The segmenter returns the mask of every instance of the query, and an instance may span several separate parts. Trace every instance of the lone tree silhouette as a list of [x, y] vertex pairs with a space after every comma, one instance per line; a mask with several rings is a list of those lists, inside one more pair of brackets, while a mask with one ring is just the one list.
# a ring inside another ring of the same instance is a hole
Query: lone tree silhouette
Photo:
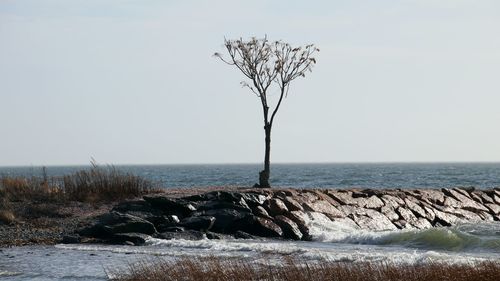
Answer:
[[[284, 98], [288, 94], [290, 83], [298, 77], [304, 77], [307, 71], [311, 72], [317, 60], [312, 56], [320, 50], [312, 44], [298, 47], [293, 47], [289, 44], [282, 41], [276, 41], [270, 42], [266, 37], [262, 39], [258, 39], [254, 37], [247, 41], [242, 39], [230, 40], [224, 39], [224, 45], [229, 55], [228, 59], [218, 53], [213, 54], [227, 64], [234, 66], [243, 73], [248, 80], [241, 82], [241, 85], [250, 89], [260, 100], [262, 105], [264, 121], [265, 139], [265, 147], [264, 168], [259, 174], [259, 182], [258, 186], [264, 188], [270, 187], [269, 181], [270, 173], [270, 156], [271, 132], [277, 112]], [[268, 93], [274, 88], [279, 90], [279, 97], [273, 108], [270, 102]]]

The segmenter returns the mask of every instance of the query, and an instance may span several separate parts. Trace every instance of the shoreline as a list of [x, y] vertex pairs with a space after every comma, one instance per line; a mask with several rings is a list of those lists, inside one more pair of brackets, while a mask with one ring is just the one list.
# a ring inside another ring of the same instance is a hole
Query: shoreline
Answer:
[[[88, 229], [99, 224], [99, 218], [118, 212], [138, 218], [152, 224], [154, 231], [142, 234], [165, 239], [185, 238], [194, 239], [205, 236], [224, 238], [224, 234], [241, 238], [264, 237], [298, 240], [307, 240], [308, 230], [305, 221], [313, 219], [341, 222], [358, 228], [376, 231], [406, 229], [424, 229], [432, 227], [448, 226], [470, 222], [500, 222], [500, 190], [496, 189], [481, 190], [463, 189], [315, 189], [277, 188], [266, 189], [235, 187], [202, 187], [200, 188], [187, 188], [165, 189], [158, 193], [124, 201], [93, 203], [67, 202], [63, 204], [32, 202], [11, 202], [13, 208], [31, 212], [34, 216], [23, 221], [17, 221], [10, 225], [0, 224], [0, 247], [27, 245], [53, 245], [59, 243], [97, 242], [102, 243], [124, 243], [140, 245], [146, 236], [127, 236], [127, 233], [141, 233], [141, 229], [130, 229], [113, 233], [82, 235], [82, 229]], [[224, 229], [216, 223], [222, 219], [228, 220], [227, 216], [217, 212], [229, 209], [238, 210], [232, 214], [235, 219], [242, 219], [241, 213], [252, 228], [234, 225]], [[167, 211], [160, 205], [165, 203], [180, 202], [192, 205], [195, 209], [186, 214], [182, 214], [170, 205]], [[159, 212], [164, 216], [178, 216], [179, 222], [165, 222], [147, 221], [149, 215]], [[142, 204], [143, 209], [129, 210], [131, 202]], [[106, 227], [113, 227], [117, 222], [108, 222]], [[153, 207], [151, 203], [159, 198], [160, 202]], [[126, 236], [113, 241], [121, 233]]]

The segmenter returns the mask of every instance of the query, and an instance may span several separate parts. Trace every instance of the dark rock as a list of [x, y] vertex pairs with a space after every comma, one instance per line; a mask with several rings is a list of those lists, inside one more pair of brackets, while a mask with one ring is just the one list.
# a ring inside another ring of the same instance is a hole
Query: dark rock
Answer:
[[266, 201], [263, 206], [271, 216], [281, 215], [286, 213], [289, 211], [284, 202], [281, 200], [277, 198], [273, 198]]
[[184, 230], [186, 231], [178, 232], [164, 232], [157, 235], [158, 238], [163, 239], [171, 240], [172, 239], [195, 240], [201, 240], [206, 238], [206, 236], [204, 232], [197, 231], [193, 230]]
[[206, 231], [210, 230], [212, 226], [213, 226], [216, 219], [212, 216], [197, 216], [193, 217], [189, 217], [182, 220], [179, 224], [180, 225], [186, 228], [194, 230], [202, 231]]
[[74, 244], [81, 243], [81, 237], [78, 235], [64, 235], [61, 241], [62, 244]]
[[253, 215], [249, 213], [244, 212], [240, 212], [236, 210], [232, 209], [217, 209], [215, 210], [209, 210], [205, 212], [205, 216], [211, 216], [215, 218], [215, 221], [211, 229], [213, 231], [220, 233], [233, 233], [238, 230], [241, 224], [240, 221], [245, 218], [249, 217], [253, 217]]
[[107, 214], [100, 216], [95, 224], [87, 228], [80, 230], [79, 234], [83, 236], [94, 237], [98, 238], [101, 237], [107, 237], [113, 234], [120, 233], [134, 233], [132, 232], [147, 234], [152, 234], [156, 232], [154, 225], [150, 222], [138, 217], [133, 216], [128, 214], [124, 214], [116, 212], [112, 212]]
[[133, 244], [127, 243], [128, 245], [132, 245], [139, 246], [145, 244], [146, 241], [152, 237], [150, 236], [145, 234], [139, 233], [117, 233], [112, 236], [109, 241], [110, 242], [114, 244], [125, 244], [126, 242], [130, 242]]
[[250, 234], [239, 230], [234, 233], [233, 237], [237, 239], [257, 239], [259, 238], [255, 236]]
[[247, 206], [253, 207], [262, 205], [270, 197], [262, 194], [250, 192], [245, 192], [247, 193], [242, 193], [242, 199], [249, 205]]
[[184, 232], [185, 230], [185, 228], [180, 226], [172, 226], [174, 227], [169, 227], [164, 229], [164, 230], [161, 231], [162, 233], [167, 232]]
[[199, 205], [197, 208], [198, 211], [212, 210], [215, 209], [233, 209], [244, 212], [251, 212], [251, 210], [244, 200], [245, 199], [242, 199], [236, 203], [231, 202], [219, 201], [209, 201]]
[[306, 214], [304, 212], [300, 211], [292, 211], [290, 212], [285, 214], [286, 217], [290, 219], [295, 223], [302, 234], [302, 239], [305, 240], [310, 240], [311, 238], [309, 230], [309, 227], [307, 226], [305, 218], [306, 218]]
[[270, 217], [267, 211], [261, 206], [256, 206], [253, 210], [253, 214], [257, 216], [265, 218], [272, 219], [272, 217]]
[[207, 239], [216, 240], [226, 239], [227, 237], [222, 234], [211, 232], [205, 232], [205, 236], [206, 234]]
[[160, 232], [166, 231], [165, 229], [167, 228], [174, 227], [178, 225], [180, 221], [178, 217], [175, 215], [170, 215], [166, 216], [162, 216], [161, 219], [159, 219], [153, 222], [156, 226], [157, 230]]
[[272, 220], [264, 218], [252, 216], [253, 217], [248, 217], [241, 221], [240, 229], [237, 229], [248, 233], [254, 235], [262, 237], [282, 237], [283, 233], [282, 229], [275, 223]]
[[134, 200], [132, 201], [127, 201], [121, 202], [114, 206], [112, 210], [113, 211], [121, 212], [122, 213], [135, 212], [139, 212], [154, 213], [156, 210], [152, 207], [150, 203], [143, 200]]
[[165, 195], [148, 195], [143, 197], [145, 201], [151, 204], [153, 207], [161, 210], [167, 214], [174, 215], [188, 216], [197, 209], [188, 201], [182, 199], [174, 198], [170, 198]]
[[343, 192], [339, 190], [340, 191], [329, 191], [328, 194], [331, 197], [342, 204], [343, 205], [356, 205], [357, 207], [357, 202], [356, 198], [353, 198], [352, 193], [353, 192]]
[[275, 217], [275, 223], [282, 229], [284, 238], [287, 238], [295, 240], [300, 240], [302, 239], [303, 235], [299, 229], [298, 225], [293, 221], [287, 217], [286, 217], [282, 215], [279, 215]]

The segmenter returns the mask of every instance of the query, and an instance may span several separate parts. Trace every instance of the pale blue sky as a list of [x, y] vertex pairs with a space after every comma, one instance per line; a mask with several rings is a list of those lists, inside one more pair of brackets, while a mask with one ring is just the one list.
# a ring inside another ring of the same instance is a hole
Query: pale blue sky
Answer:
[[239, 85], [243, 75], [212, 57], [213, 52], [221, 52], [224, 36], [230, 38], [268, 35], [269, 39], [281, 39], [296, 44], [314, 43], [321, 49], [317, 66], [309, 76], [294, 83], [277, 118], [273, 134], [272, 161], [279, 162], [500, 161], [500, 1], [463, 0], [337, 1], [118, 1], [89, 0], [80, 1], [0, 0], [0, 165], [32, 165], [87, 164], [92, 156], [101, 163], [125, 164], [196, 163], [257, 163], [262, 161], [264, 144], [260, 105], [257, 98]]

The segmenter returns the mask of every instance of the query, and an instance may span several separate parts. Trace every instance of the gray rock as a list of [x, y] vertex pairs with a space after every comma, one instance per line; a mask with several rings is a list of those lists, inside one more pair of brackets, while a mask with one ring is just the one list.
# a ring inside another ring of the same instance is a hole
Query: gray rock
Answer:
[[252, 216], [254, 217], [248, 217], [243, 220], [240, 229], [237, 229], [248, 233], [254, 235], [262, 237], [282, 237], [283, 233], [282, 229], [275, 223], [269, 219], [258, 217]]
[[291, 197], [287, 196], [285, 197], [284, 197], [282, 201], [283, 201], [289, 211], [303, 211], [303, 207], [294, 199]]
[[385, 204], [387, 206], [391, 207], [395, 209], [399, 207], [399, 206], [403, 206], [405, 204], [403, 200], [403, 199], [390, 195], [382, 195], [381, 199]]
[[287, 217], [297, 224], [298, 227], [300, 231], [303, 235], [302, 239], [305, 240], [311, 240], [309, 228], [306, 223], [305, 219], [306, 215], [304, 212], [300, 211], [292, 211], [284, 215]]
[[275, 216], [284, 214], [288, 212], [289, 211], [284, 202], [281, 200], [277, 198], [273, 198], [266, 201], [263, 206], [271, 216]]
[[339, 202], [343, 205], [356, 205], [357, 207], [357, 201], [356, 199], [352, 197], [352, 192], [336, 191], [330, 191], [329, 193], [328, 191], [328, 195], [334, 199]]
[[488, 203], [484, 205], [489, 209], [489, 210], [492, 214], [497, 215], [499, 215], [500, 213], [500, 205], [496, 204]]
[[415, 221], [411, 223], [415, 228], [420, 229], [427, 229], [432, 227], [432, 224], [425, 218], [418, 218], [417, 221]]
[[451, 214], [440, 211], [441, 210], [434, 209], [435, 217], [435, 222], [438, 223], [443, 226], [451, 226], [456, 224], [456, 223], [461, 221], [460, 219], [455, 216]]
[[444, 190], [442, 191], [451, 196], [461, 203], [456, 207], [467, 210], [472, 211], [488, 211], [488, 209], [482, 205], [473, 200], [469, 197], [466, 196], [454, 189], [442, 189]]
[[408, 197], [404, 199], [405, 204], [406, 202], [406, 207], [414, 213], [420, 217], [424, 218], [426, 217], [426, 213], [424, 209], [418, 205], [418, 200], [412, 197]]
[[326, 215], [331, 218], [340, 217], [344, 217], [345, 215], [335, 207], [324, 200], [317, 200], [317, 201], [310, 203], [305, 203], [303, 204], [304, 208], [305, 211], [316, 212], [322, 213]]
[[286, 217], [282, 215], [279, 215], [275, 217], [275, 223], [282, 229], [283, 233], [283, 237], [295, 240], [301, 240], [303, 236], [302, 232], [299, 229], [298, 225], [293, 221], [287, 217]]
[[404, 207], [398, 207], [396, 210], [403, 220], [413, 225], [412, 222], [418, 221], [417, 220], [417, 218], [412, 211]]
[[443, 192], [438, 190], [430, 189], [425, 189], [427, 190], [422, 190], [420, 191], [421, 195], [421, 197], [416, 197], [422, 200], [426, 199], [425, 200], [429, 201], [429, 203], [434, 204], [444, 205], [445, 196]]
[[383, 206], [381, 209], [381, 213], [385, 215], [387, 218], [393, 222], [399, 220], [399, 216], [395, 211], [392, 206]]
[[379, 214], [384, 217], [378, 218], [374, 218], [369, 216], [357, 215], [353, 215], [352, 219], [360, 228], [365, 229], [377, 231], [388, 230], [393, 230], [397, 229], [395, 225], [386, 217], [382, 215], [379, 212]]
[[384, 204], [382, 200], [377, 197], [378, 196], [373, 195], [363, 200], [359, 200], [358, 203], [360, 206], [361, 207], [372, 209], [378, 209], [384, 206]]

